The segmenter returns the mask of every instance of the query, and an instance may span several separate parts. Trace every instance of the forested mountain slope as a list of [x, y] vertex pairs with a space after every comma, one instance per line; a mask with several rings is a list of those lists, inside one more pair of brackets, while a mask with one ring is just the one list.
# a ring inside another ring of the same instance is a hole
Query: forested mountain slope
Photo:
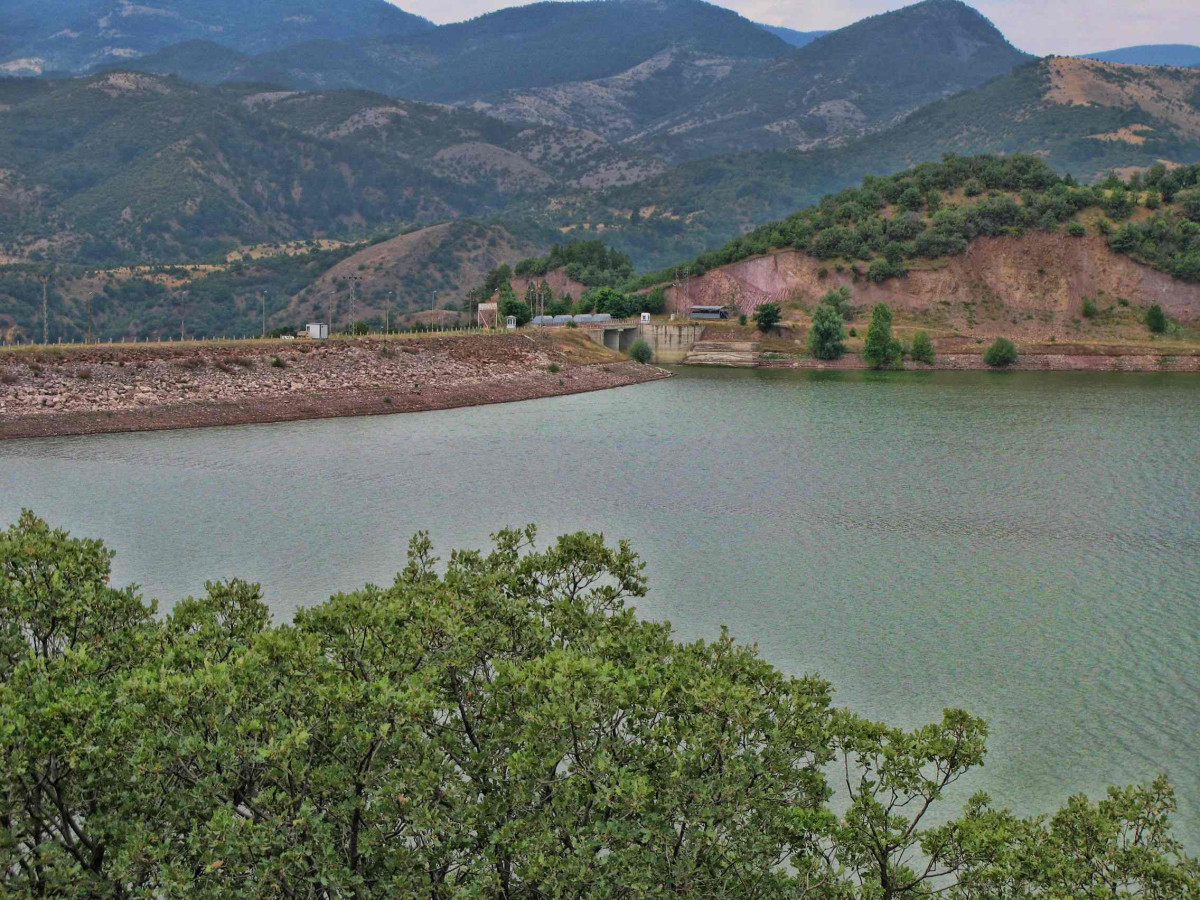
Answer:
[[430, 222], [503, 209], [517, 197], [573, 185], [621, 183], [636, 176], [648, 163], [591, 135], [516, 127], [472, 112], [359, 92], [300, 93], [246, 84], [214, 88], [142, 73], [116, 72], [63, 82], [0, 80], [0, 235], [10, 257], [33, 252], [64, 260], [138, 260], [179, 261], [206, 258], [238, 244], [321, 236], [364, 235], [377, 227]]
[[[697, 0], [585, 0], [581, 2], [543, 2], [504, 9], [467, 21], [416, 33], [396, 35], [383, 32], [370, 40], [340, 40], [333, 35], [234, 59], [217, 53], [208, 67], [194, 48], [172, 47], [143, 61], [129, 60], [127, 65], [160, 73], [176, 73], [208, 84], [228, 80], [268, 80], [294, 88], [351, 87], [440, 102], [465, 102], [499, 94], [610, 78], [667, 52], [692, 52], [705, 59], [710, 67], [758, 67], [790, 50], [789, 43], [730, 10]], [[655, 96], [660, 105], [670, 97], [664, 92]]]
[[313, 0], [145, 0], [136, 4], [118, 0], [0, 0], [0, 69], [11, 74], [35, 74], [57, 70], [78, 71], [96, 65], [140, 56], [183, 41], [206, 38], [243, 52], [262, 52], [316, 39], [340, 39], [402, 34], [434, 28], [430, 22], [405, 12], [385, 0], [338, 0], [337, 4]]
[[956, 0], [926, 0], [915, 5], [867, 19], [823, 37], [780, 58], [756, 74], [731, 81], [704, 102], [656, 125], [641, 139], [677, 157], [695, 158], [723, 151], [807, 146], [842, 140], [882, 126], [917, 107], [1007, 73], [1029, 58], [1011, 46], [992, 24], [972, 8]]

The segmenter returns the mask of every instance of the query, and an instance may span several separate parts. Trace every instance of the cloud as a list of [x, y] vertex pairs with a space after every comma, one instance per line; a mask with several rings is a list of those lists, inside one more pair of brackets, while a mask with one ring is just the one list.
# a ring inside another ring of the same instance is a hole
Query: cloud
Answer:
[[[991, 20], [1019, 48], [1038, 55], [1085, 53], [1139, 44], [1162, 43], [1200, 43], [1200, 30], [1193, 0], [1140, 0], [1136, 3], [1118, 5], [1109, 0], [977, 0], [971, 4]], [[750, 19], [804, 31], [837, 29], [870, 15], [896, 9], [910, 4], [885, 0], [842, 0], [836, 4], [823, 0], [721, 0], [718, 4], [734, 10]], [[399, 0], [398, 6], [439, 23], [459, 21], [514, 4], [503, 0]]]

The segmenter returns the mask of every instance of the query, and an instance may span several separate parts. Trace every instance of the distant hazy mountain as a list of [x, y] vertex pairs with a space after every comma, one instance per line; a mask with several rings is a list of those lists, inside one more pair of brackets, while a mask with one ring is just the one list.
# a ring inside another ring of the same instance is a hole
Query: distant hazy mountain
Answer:
[[860, 21], [794, 50], [749, 77], [728, 82], [712, 98], [656, 125], [643, 141], [676, 158], [695, 158], [723, 151], [811, 146], [846, 139], [882, 126], [921, 105], [980, 84], [1011, 70], [1031, 58], [1014, 48], [986, 18], [959, 0], [926, 0], [915, 5]]
[[365, 55], [375, 63], [410, 76], [404, 87], [405, 95], [428, 100], [459, 101], [505, 90], [531, 88], [610, 77], [625, 71], [670, 48], [698, 50], [717, 58], [770, 60], [789, 50], [787, 43], [733, 12], [699, 0], [576, 0], [572, 2], [547, 2], [505, 9], [461, 23], [443, 26], [431, 32], [370, 42], [364, 48]]
[[0, 70], [9, 74], [35, 74], [58, 70], [78, 71], [111, 62], [139, 57], [176, 43], [197, 39], [209, 39], [223, 46], [249, 53], [263, 52], [317, 39], [342, 39], [406, 34], [434, 28], [431, 22], [405, 12], [385, 0], [199, 0], [17, 0], [0, 0]]
[[1083, 57], [1116, 63], [1161, 66], [1193, 67], [1200, 66], [1200, 46], [1181, 44], [1159, 44], [1134, 46], [1096, 53], [1083, 54]]
[[211, 53], [194, 41], [169, 47], [143, 58], [120, 61], [120, 65], [212, 84], [230, 80], [262, 80], [300, 89], [356, 88], [433, 101], [463, 103], [501, 94], [614, 77], [669, 52], [675, 60], [691, 57], [701, 60], [704, 70], [687, 71], [674, 80], [659, 78], [664, 90], [641, 91], [637, 119], [664, 114], [693, 99], [697, 89], [723, 79], [735, 70], [759, 66], [789, 51], [790, 44], [729, 10], [698, 0], [588, 0], [584, 2], [547, 2], [505, 9], [465, 22], [401, 34], [382, 33], [374, 38], [337, 40], [334, 34], [253, 54]]
[[803, 47], [810, 43], [814, 40], [832, 32], [827, 30], [823, 31], [800, 31], [785, 27], [762, 24], [763, 28], [795, 47]]

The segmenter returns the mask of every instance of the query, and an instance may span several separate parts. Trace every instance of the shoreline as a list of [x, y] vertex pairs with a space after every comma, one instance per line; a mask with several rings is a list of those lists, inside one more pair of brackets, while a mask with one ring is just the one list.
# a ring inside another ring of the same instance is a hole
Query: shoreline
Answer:
[[[949, 353], [938, 355], [932, 365], [905, 359], [903, 371], [995, 371], [1117, 373], [1167, 373], [1200, 374], [1200, 355], [1105, 354], [1021, 354], [1015, 364], [1004, 367], [992, 367], [985, 364], [981, 354], [962, 354]], [[847, 354], [838, 360], [796, 359], [760, 360], [756, 367], [764, 369], [822, 371], [836, 370], [857, 371], [874, 369], [858, 354]]]
[[[419, 412], [522, 401], [605, 390], [670, 378], [672, 374], [658, 367], [636, 363], [576, 336], [539, 338], [505, 335], [391, 340], [372, 339], [334, 344], [277, 343], [257, 348], [204, 345], [170, 348], [142, 348], [133, 352], [96, 347], [71, 353], [0, 357], [0, 373], [8, 376], [0, 388], [0, 441], [255, 424]], [[273, 360], [283, 358], [286, 364], [276, 367]]]

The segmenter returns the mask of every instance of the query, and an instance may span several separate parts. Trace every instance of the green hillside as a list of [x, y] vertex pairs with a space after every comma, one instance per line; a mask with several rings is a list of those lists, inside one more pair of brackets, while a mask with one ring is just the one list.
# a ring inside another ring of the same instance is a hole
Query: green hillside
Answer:
[[1011, 46], [987, 19], [958, 0], [926, 0], [915, 5], [867, 19], [823, 37], [774, 61], [761, 71], [730, 83], [702, 104], [658, 124], [646, 139], [675, 158], [696, 158], [732, 150], [757, 150], [800, 146], [861, 134], [921, 105], [976, 86], [1008, 72], [1029, 58]]
[[172, 47], [143, 60], [130, 60], [124, 64], [156, 73], [174, 73], [207, 84], [231, 79], [267, 80], [297, 88], [361, 88], [399, 96], [444, 102], [472, 99], [502, 91], [593, 80], [618, 74], [668, 49], [690, 49], [721, 58], [770, 60], [788, 51], [789, 43], [727, 9], [697, 0], [587, 0], [580, 2], [545, 2], [505, 9], [463, 22], [426, 30], [400, 33], [381, 30], [369, 40], [343, 40], [333, 33], [237, 59], [218, 52], [207, 66], [195, 47]]
[[909, 261], [938, 259], [963, 253], [975, 237], [1064, 230], [1073, 236], [1106, 235], [1109, 247], [1188, 282], [1200, 282], [1200, 164], [1169, 169], [1160, 164], [1126, 182], [1115, 177], [1094, 185], [1081, 185], [1069, 176], [1063, 178], [1037, 156], [1019, 155], [950, 157], [939, 163], [926, 163], [890, 176], [867, 176], [860, 185], [827, 195], [815, 204], [662, 271], [643, 276], [630, 286], [644, 287], [669, 281], [677, 267], [686, 267], [693, 275], [776, 249], [795, 248], [846, 267], [877, 283], [905, 275]]
[[[677, 166], [636, 186], [587, 196], [576, 195], [553, 211], [534, 211], [537, 219], [566, 227], [585, 221], [591, 229], [602, 228], [605, 239], [644, 265], [655, 267], [704, 250], [861, 180], [865, 173], [887, 174], [952, 153], [1033, 153], [1056, 170], [1090, 182], [1118, 168], [1151, 166], [1162, 160], [1185, 164], [1200, 161], [1200, 70], [1131, 68], [1089, 61], [1058, 58], [1033, 62], [980, 87], [928, 105], [886, 131], [838, 147], [750, 154], [725, 154]], [[1094, 87], [1096, 102], [1066, 103], [1056, 96], [1063, 83]], [[1150, 112], [1138, 103], [1150, 105], [1161, 115]], [[1124, 133], [1133, 140], [1111, 139]], [[1136, 133], [1121, 131], [1139, 125]]]
[[427, 20], [407, 13], [385, 0], [340, 0], [336, 5], [314, 0], [146, 0], [137, 4], [108, 0], [39, 0], [35, 4], [18, 0], [0, 1], [0, 63], [24, 59], [27, 64], [9, 70], [37, 75], [45, 71], [77, 71], [154, 52], [172, 44], [208, 37], [226, 47], [248, 53], [260, 53], [316, 39], [340, 40], [370, 36], [405, 34], [434, 28]]
[[467, 215], [497, 213], [519, 197], [543, 193], [553, 185], [568, 186], [597, 167], [636, 165], [636, 154], [566, 132], [519, 128], [472, 112], [359, 92], [293, 93], [262, 85], [201, 86], [142, 73], [116, 72], [59, 82], [0, 80], [4, 127], [0, 132], [0, 210], [0, 241], [12, 256], [44, 239], [54, 241], [36, 253], [65, 261], [103, 262], [142, 260], [164, 262], [210, 259], [239, 244], [324, 236], [363, 236], [382, 226], [392, 229]]

